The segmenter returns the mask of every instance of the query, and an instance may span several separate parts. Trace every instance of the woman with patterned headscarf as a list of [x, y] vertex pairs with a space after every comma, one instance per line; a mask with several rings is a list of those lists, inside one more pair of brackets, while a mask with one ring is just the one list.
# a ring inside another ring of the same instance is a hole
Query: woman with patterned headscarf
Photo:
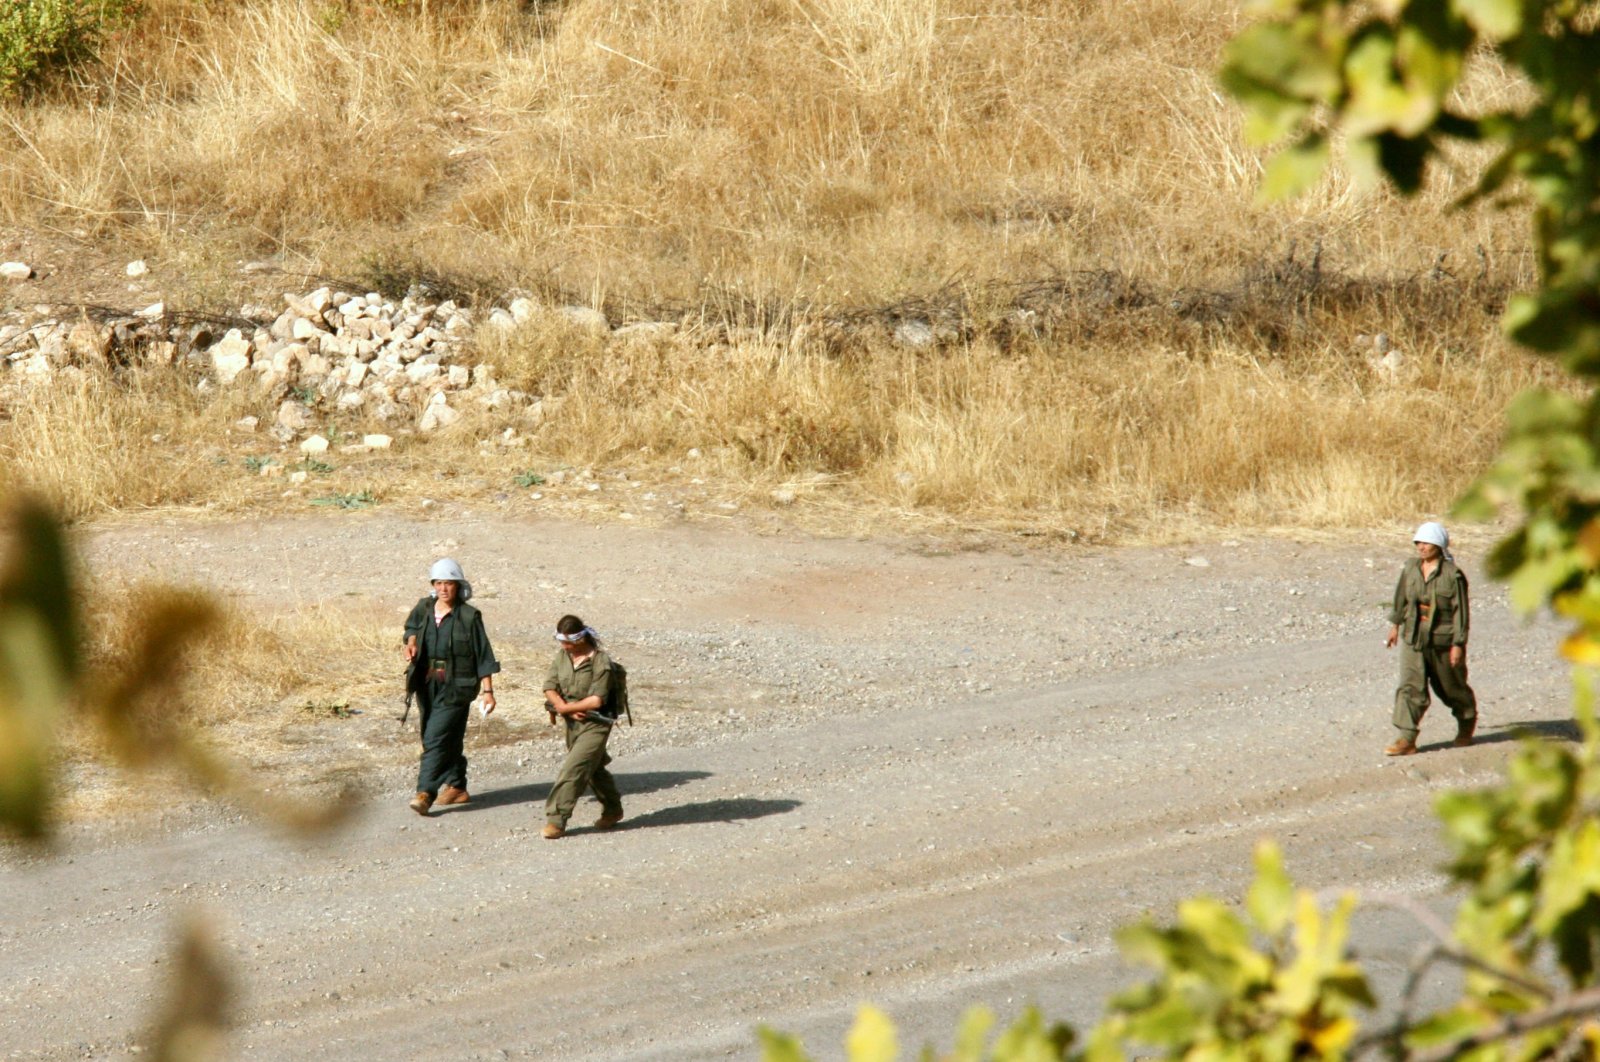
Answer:
[[1449, 533], [1440, 523], [1427, 522], [1418, 527], [1413, 537], [1417, 555], [1405, 564], [1395, 590], [1386, 647], [1401, 646], [1400, 677], [1392, 719], [1401, 736], [1384, 750], [1390, 757], [1416, 754], [1419, 725], [1430, 702], [1430, 687], [1451, 710], [1457, 722], [1456, 748], [1472, 745], [1477, 718], [1476, 696], [1467, 680], [1466, 654], [1469, 629], [1468, 583], [1449, 550]]
[[559, 647], [543, 685], [550, 713], [562, 716], [568, 752], [547, 799], [546, 822], [541, 835], [546, 839], [561, 839], [579, 798], [591, 787], [603, 810], [593, 827], [599, 830], [611, 830], [623, 817], [622, 801], [614, 780], [606, 767], [611, 759], [605, 746], [617, 718], [611, 657], [599, 646], [598, 634], [575, 615], [564, 615], [557, 623], [555, 637]]

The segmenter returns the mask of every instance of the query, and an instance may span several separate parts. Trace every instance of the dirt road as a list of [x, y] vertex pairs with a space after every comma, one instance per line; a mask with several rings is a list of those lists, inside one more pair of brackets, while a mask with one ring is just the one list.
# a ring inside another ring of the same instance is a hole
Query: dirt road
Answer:
[[[1568, 733], [1566, 675], [1553, 657], [1553, 627], [1513, 620], [1498, 587], [1476, 577], [1472, 669], [1483, 704], [1482, 743], [1452, 751], [1449, 714], [1437, 705], [1423, 731], [1425, 755], [1385, 761], [1395, 660], [1382, 649], [1383, 609], [1406, 544], [1233, 542], [1174, 549], [968, 549], [942, 542], [833, 541], [691, 527], [656, 529], [513, 521], [458, 512], [425, 521], [375, 513], [259, 524], [145, 524], [96, 530], [85, 551], [96, 566], [203, 582], [264, 608], [325, 599], [399, 615], [414, 599], [428, 561], [443, 549], [463, 559], [506, 667], [501, 719], [468, 735], [475, 805], [421, 820], [405, 809], [415, 764], [388, 713], [375, 710], [319, 731], [328, 746], [392, 746], [375, 798], [352, 827], [308, 850], [219, 809], [178, 800], [154, 838], [83, 830], [52, 860], [0, 856], [7, 914], [0, 926], [0, 1058], [119, 1057], [139, 1042], [177, 916], [198, 907], [209, 915], [241, 979], [235, 1055], [253, 1059], [692, 1059], [753, 1055], [758, 1023], [799, 1032], [819, 1058], [834, 1058], [858, 1001], [875, 1000], [902, 1022], [905, 1044], [944, 1043], [962, 1007], [982, 1000], [1009, 1018], [1031, 999], [1059, 1017], [1092, 1022], [1107, 991], [1128, 979], [1109, 937], [1116, 927], [1195, 891], [1238, 894], [1257, 837], [1277, 836], [1300, 882], [1437, 896], [1439, 853], [1429, 805], [1439, 789], [1492, 781], [1523, 725], [1557, 741]], [[615, 741], [628, 818], [617, 832], [540, 841], [543, 797], [560, 755], [534, 703], [554, 617], [579, 611], [631, 665], [639, 725]], [[1364, 915], [1357, 938], [1381, 980], [1391, 980], [1420, 938], [1398, 915]], [[1489, 538], [1469, 534], [1462, 553], [1471, 573]]]

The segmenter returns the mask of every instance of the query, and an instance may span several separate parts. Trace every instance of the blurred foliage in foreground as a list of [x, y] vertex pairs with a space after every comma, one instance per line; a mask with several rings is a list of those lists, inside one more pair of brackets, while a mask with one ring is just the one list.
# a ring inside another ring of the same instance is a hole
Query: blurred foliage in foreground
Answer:
[[[1600, 5], [1564, 0], [1263, 0], [1254, 6], [1261, 18], [1233, 40], [1222, 74], [1223, 85], [1246, 106], [1248, 132], [1260, 143], [1287, 141], [1264, 172], [1264, 196], [1294, 195], [1320, 181], [1338, 145], [1357, 174], [1413, 194], [1448, 140], [1490, 145], [1497, 153], [1470, 196], [1530, 206], [1540, 267], [1539, 288], [1510, 302], [1503, 323], [1513, 340], [1556, 359], [1589, 388], [1586, 398], [1549, 390], [1528, 392], [1513, 405], [1502, 455], [1461, 502], [1462, 515], [1483, 517], [1506, 505], [1519, 508], [1524, 522], [1490, 555], [1490, 571], [1510, 582], [1513, 602], [1524, 611], [1548, 605], [1576, 622], [1561, 651], [1578, 665], [1600, 666], [1600, 423], [1600, 219]], [[1152, 979], [1110, 1001], [1105, 1018], [1083, 1038], [1030, 1012], [989, 1046], [992, 1016], [980, 1009], [964, 1018], [951, 1053], [921, 1056], [963, 1062], [1121, 1061], [1128, 1058], [1236, 1062], [1381, 1056], [1423, 1062], [1600, 1058], [1600, 731], [1595, 718], [1591, 672], [1575, 677], [1575, 714], [1583, 735], [1579, 748], [1530, 741], [1513, 757], [1503, 786], [1442, 796], [1436, 810], [1454, 854], [1447, 870], [1465, 894], [1450, 931], [1421, 906], [1407, 903], [1430, 942], [1414, 964], [1392, 1020], [1367, 1031], [1358, 1019], [1375, 1005], [1366, 976], [1347, 948], [1346, 929], [1356, 897], [1345, 896], [1326, 913], [1311, 894], [1293, 889], [1271, 844], [1258, 850], [1256, 880], [1242, 912], [1211, 899], [1185, 901], [1173, 926], [1134, 925], [1119, 937], [1126, 956], [1153, 969]], [[1497, 62], [1525, 77], [1535, 98], [1527, 105], [1478, 115], [1460, 110], [1462, 78], [1471, 61]], [[851, 1062], [888, 1062], [898, 1055], [894, 1028], [885, 1015], [864, 1008], [846, 1046]], [[1433, 1013], [1419, 1013], [1415, 994], [1425, 972], [1441, 962], [1464, 971], [1461, 998]], [[763, 1030], [765, 1062], [798, 1062], [807, 1056], [794, 1039]]]
[[[331, 826], [348, 802], [334, 800], [331, 812], [312, 812], [290, 804], [269, 802], [242, 775], [190, 734], [176, 705], [187, 655], [220, 618], [214, 605], [201, 596], [183, 592], [157, 593], [140, 604], [131, 620], [140, 633], [130, 651], [111, 664], [90, 670], [83, 649], [78, 582], [66, 533], [60, 520], [40, 503], [22, 500], [0, 515], [0, 541], [9, 545], [0, 563], [0, 834], [40, 848], [52, 841], [58, 790], [54, 769], [58, 738], [70, 712], [82, 713], [92, 725], [112, 761], [131, 771], [165, 762], [179, 766], [194, 783], [257, 809], [267, 820], [303, 833]], [[168, 999], [149, 1036], [154, 1059], [192, 1062], [219, 1057], [224, 1041], [231, 980], [202, 921], [192, 917], [182, 929]]]

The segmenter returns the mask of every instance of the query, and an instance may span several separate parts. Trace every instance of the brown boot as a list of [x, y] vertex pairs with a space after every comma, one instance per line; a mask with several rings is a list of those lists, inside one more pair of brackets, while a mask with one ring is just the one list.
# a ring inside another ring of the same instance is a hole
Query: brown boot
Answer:
[[565, 828], [551, 823], [547, 823], [542, 830], [541, 836], [545, 839], [552, 840], [562, 838], [565, 834]]
[[431, 807], [434, 802], [434, 798], [426, 792], [419, 791], [409, 803], [409, 807], [418, 814], [422, 816], [428, 816]]
[[1385, 755], [1390, 757], [1414, 755], [1419, 751], [1413, 739], [1399, 738], [1384, 749]]
[[597, 830], [605, 831], [613, 829], [624, 817], [622, 812], [618, 812], [614, 814], [608, 813], [603, 813], [595, 822], [593, 827]]
[[1453, 747], [1471, 747], [1474, 743], [1474, 735], [1476, 723], [1476, 717], [1463, 722], [1458, 722], [1458, 732], [1452, 743]]
[[472, 802], [467, 790], [450, 785], [445, 785], [441, 789], [436, 803], [440, 805], [464, 805]]

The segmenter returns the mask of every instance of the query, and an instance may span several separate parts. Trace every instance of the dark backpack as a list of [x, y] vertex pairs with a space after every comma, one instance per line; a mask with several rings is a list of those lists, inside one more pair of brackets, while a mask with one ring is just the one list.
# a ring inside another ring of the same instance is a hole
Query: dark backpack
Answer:
[[613, 657], [610, 661], [610, 672], [611, 676], [609, 702], [606, 707], [613, 718], [618, 719], [626, 715], [629, 727], [634, 726], [629, 705], [628, 674], [626, 667], [618, 660]]

